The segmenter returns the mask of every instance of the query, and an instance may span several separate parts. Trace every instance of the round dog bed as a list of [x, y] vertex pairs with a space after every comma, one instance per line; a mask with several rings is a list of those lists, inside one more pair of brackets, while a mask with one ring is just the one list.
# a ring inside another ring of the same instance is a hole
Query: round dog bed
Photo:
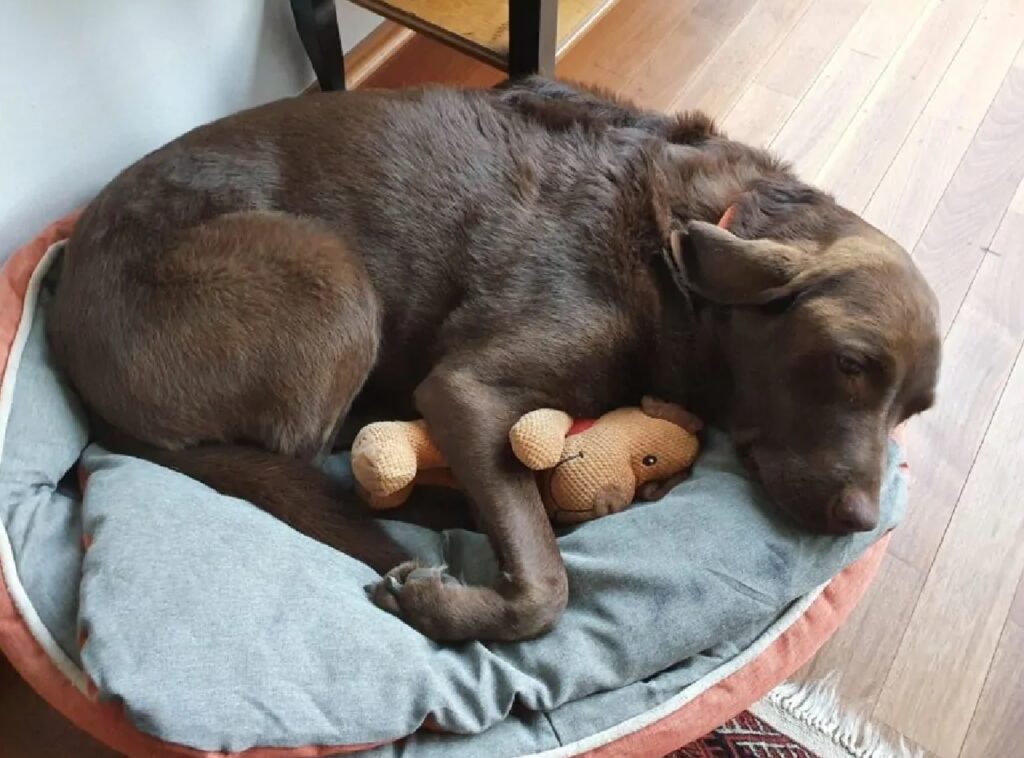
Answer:
[[[377, 577], [368, 567], [298, 534], [249, 505], [145, 461], [113, 455], [91, 443], [78, 402], [52, 365], [44, 337], [47, 306], [73, 216], [56, 223], [6, 261], [0, 279], [0, 571], [0, 647], [30, 685], [79, 727], [127, 754], [314, 756], [360, 751], [379, 756], [659, 755], [701, 735], [749, 705], [811, 656], [854, 607], [880, 563], [887, 537], [905, 508], [906, 482], [899, 445], [891, 445], [878, 530], [842, 538], [805, 535], [776, 516], [743, 474], [724, 435], [712, 433], [691, 478], [664, 499], [567, 531], [559, 539], [570, 577], [570, 606], [554, 632], [526, 643], [437, 646], [368, 602], [362, 587]], [[487, 581], [497, 569], [483, 536], [453, 529], [440, 534], [393, 522], [387, 528], [418, 555], [469, 582]], [[343, 458], [329, 464], [339, 476], [347, 475]]]

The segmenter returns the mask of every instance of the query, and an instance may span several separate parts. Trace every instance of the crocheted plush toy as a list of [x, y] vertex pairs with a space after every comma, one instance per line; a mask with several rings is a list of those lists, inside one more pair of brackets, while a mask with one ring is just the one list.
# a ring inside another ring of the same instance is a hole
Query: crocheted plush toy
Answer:
[[[542, 499], [552, 520], [562, 524], [578, 523], [622, 510], [638, 499], [656, 500], [685, 478], [699, 448], [696, 435], [703, 423], [679, 406], [645, 397], [641, 406], [617, 409], [595, 420], [574, 420], [562, 411], [544, 408], [527, 413], [512, 427], [509, 436], [513, 452], [522, 463], [536, 472]], [[416, 484], [457, 486], [444, 459], [431, 440], [423, 421], [374, 423], [363, 428], [354, 441], [351, 456], [353, 472], [362, 496], [372, 508], [385, 509], [403, 504]]]

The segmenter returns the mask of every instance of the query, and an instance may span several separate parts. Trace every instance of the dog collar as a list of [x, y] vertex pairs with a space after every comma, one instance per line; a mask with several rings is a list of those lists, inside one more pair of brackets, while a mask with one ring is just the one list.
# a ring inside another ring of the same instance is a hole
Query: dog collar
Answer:
[[736, 204], [734, 202], [728, 206], [717, 224], [718, 227], [727, 230], [732, 223], [733, 220], [736, 213]]
[[571, 436], [582, 433], [591, 427], [596, 423], [596, 419], [575, 419], [572, 424], [566, 436]]

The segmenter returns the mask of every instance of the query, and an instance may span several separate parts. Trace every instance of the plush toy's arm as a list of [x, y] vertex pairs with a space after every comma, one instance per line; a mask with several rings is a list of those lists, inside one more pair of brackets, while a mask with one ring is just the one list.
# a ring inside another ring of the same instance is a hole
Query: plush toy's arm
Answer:
[[539, 409], [523, 415], [509, 432], [509, 438], [515, 455], [524, 465], [533, 470], [544, 470], [557, 465], [560, 460], [565, 444], [565, 438], [572, 424], [572, 418], [564, 412], [553, 409]]

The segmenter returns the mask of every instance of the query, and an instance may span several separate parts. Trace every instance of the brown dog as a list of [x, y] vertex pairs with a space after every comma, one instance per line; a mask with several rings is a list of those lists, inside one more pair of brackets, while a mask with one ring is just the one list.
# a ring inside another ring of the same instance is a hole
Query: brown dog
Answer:
[[[932, 404], [940, 347], [933, 296], [908, 256], [889, 239], [799, 180], [767, 153], [728, 141], [703, 116], [666, 117], [554, 82], [531, 79], [486, 91], [425, 90], [318, 95], [270, 104], [199, 128], [139, 161], [116, 178], [87, 209], [73, 233], [52, 311], [49, 334], [56, 354], [108, 441], [252, 501], [296, 527], [392, 575], [372, 592], [375, 602], [437, 640], [526, 638], [550, 628], [567, 603], [567, 578], [533, 476], [511, 456], [506, 432], [523, 413], [542, 406], [590, 417], [653, 393], [732, 429], [741, 450], [777, 504], [811, 529], [843, 533], [875, 526], [886, 438], [894, 425]], [[504, 571], [494, 587], [465, 586], [418, 573], [371, 522], [346, 509], [309, 462], [328, 446], [356, 400], [423, 417], [469, 497]], [[729, 210], [728, 231], [714, 225]]]

